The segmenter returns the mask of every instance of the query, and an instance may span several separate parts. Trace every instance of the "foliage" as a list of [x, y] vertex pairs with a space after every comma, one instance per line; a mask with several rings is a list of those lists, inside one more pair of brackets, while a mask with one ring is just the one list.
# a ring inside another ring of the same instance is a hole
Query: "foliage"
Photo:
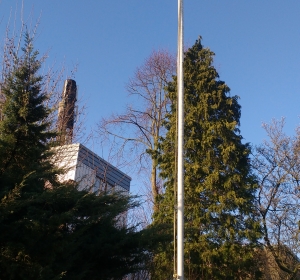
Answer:
[[[248, 144], [243, 144], [239, 129], [240, 119], [240, 107], [237, 96], [230, 96], [228, 86], [220, 80], [217, 72], [213, 66], [213, 53], [207, 48], [203, 48], [200, 39], [185, 53], [184, 64], [184, 109], [185, 113], [184, 134], [184, 154], [185, 222], [185, 274], [187, 279], [252, 279], [258, 276], [254, 256], [254, 248], [260, 235], [260, 228], [255, 205], [255, 198], [256, 184], [250, 168], [249, 159], [250, 148]], [[172, 103], [171, 112], [165, 125], [168, 131], [166, 136], [161, 142], [160, 168], [162, 177], [165, 181], [165, 193], [160, 197], [159, 210], [154, 217], [155, 223], [168, 225], [171, 234], [174, 217], [176, 184], [175, 172], [176, 148], [176, 76], [168, 87], [169, 97]], [[173, 247], [173, 241], [166, 244], [161, 244], [161, 253], [155, 256], [156, 269], [153, 273], [153, 279], [172, 279]]]
[[[0, 183], [3, 189], [5, 186], [5, 191], [10, 190], [15, 184], [20, 185], [25, 177], [28, 184], [29, 180], [36, 187], [43, 188], [45, 181], [41, 180], [46, 176], [54, 184], [54, 176], [57, 171], [50, 162], [50, 139], [54, 136], [54, 132], [49, 131], [50, 123], [45, 121], [51, 110], [43, 105], [48, 98], [47, 94], [41, 90], [43, 77], [37, 74], [43, 61], [37, 58], [38, 52], [33, 50], [32, 40], [27, 32], [25, 38], [25, 46], [22, 48], [23, 54], [20, 58], [16, 54], [12, 55], [14, 65], [11, 70], [4, 78], [1, 89], [6, 99], [3, 108], [4, 119], [0, 124], [0, 155], [1, 159], [0, 168]], [[14, 184], [11, 184], [12, 177]]]
[[146, 230], [137, 232], [135, 226], [126, 227], [121, 221], [128, 210], [137, 206], [134, 198], [115, 193], [110, 195], [102, 194], [98, 196], [77, 189], [75, 184], [71, 182], [62, 184], [56, 180], [57, 174], [63, 171], [57, 169], [52, 161], [53, 144], [56, 134], [50, 130], [51, 124], [46, 120], [51, 110], [46, 105], [50, 94], [41, 90], [44, 77], [38, 74], [43, 61], [38, 59], [38, 52], [34, 51], [32, 39], [26, 32], [23, 53], [20, 57], [12, 52], [13, 63], [2, 84], [2, 91], [6, 97], [4, 108], [4, 119], [0, 124], [0, 279], [121, 279], [127, 274], [139, 270], [149, 254], [149, 235], [153, 234], [153, 230]]
[[83, 191], [78, 191], [74, 185], [63, 185], [53, 189], [49, 189], [31, 196], [30, 200], [20, 196], [13, 196], [1, 202], [1, 245], [0, 268], [2, 279], [121, 279], [125, 275], [140, 269], [141, 263], [147, 256], [145, 248], [146, 240], [142, 239], [146, 231], [136, 232], [134, 227], [128, 228], [119, 221], [121, 215], [136, 205], [131, 198], [118, 195], [104, 195], [96, 196]]

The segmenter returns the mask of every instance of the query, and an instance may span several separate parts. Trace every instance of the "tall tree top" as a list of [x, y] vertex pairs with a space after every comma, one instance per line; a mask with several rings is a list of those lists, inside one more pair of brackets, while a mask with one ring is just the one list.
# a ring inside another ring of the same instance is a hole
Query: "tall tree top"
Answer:
[[[34, 177], [34, 174], [40, 174], [36, 180], [40, 182], [40, 186], [44, 185], [41, 181], [46, 180], [54, 179], [55, 175], [51, 175], [53, 167], [49, 160], [50, 148], [50, 139], [54, 137], [54, 133], [50, 131], [50, 124], [47, 120], [50, 110], [46, 104], [49, 96], [43, 88], [43, 77], [39, 73], [43, 58], [38, 58], [38, 51], [34, 50], [32, 39], [27, 31], [24, 36], [24, 47], [21, 49], [22, 53], [19, 57], [14, 51], [14, 47], [10, 51], [10, 61], [13, 65], [8, 65], [8, 71], [6, 71], [2, 87], [2, 92], [6, 98], [3, 108], [4, 119], [0, 124], [0, 155], [2, 162], [0, 165], [0, 182], [7, 184], [20, 184], [26, 176]], [[45, 178], [40, 178], [44, 171]], [[14, 180], [9, 183], [12, 178]]]
[[[256, 244], [257, 238], [260, 236], [258, 218], [255, 211], [255, 196], [256, 186], [248, 159], [250, 151], [248, 144], [243, 144], [239, 129], [241, 111], [241, 107], [238, 102], [238, 96], [229, 96], [230, 88], [221, 80], [213, 64], [214, 53], [207, 48], [203, 48], [200, 37], [193, 46], [185, 52], [184, 69], [184, 175], [185, 216], [184, 220], [185, 234], [185, 257], [189, 279], [237, 279], [236, 274], [241, 279], [247, 279], [245, 276], [255, 270], [250, 262], [254, 263], [252, 247]], [[177, 124], [177, 81], [175, 76], [173, 81], [168, 86], [168, 94], [172, 103], [171, 110], [167, 116], [166, 127], [168, 131], [165, 138], [160, 142], [161, 153], [159, 158], [161, 174], [165, 183], [165, 191], [161, 196], [159, 202], [159, 209], [154, 216], [155, 223], [169, 224], [172, 229], [176, 191], [176, 146]], [[155, 279], [165, 279], [167, 274], [163, 275], [163, 271], [172, 271], [168, 266], [172, 262], [173, 254], [167, 255], [173, 249], [168, 245], [172, 242], [165, 246], [169, 251], [157, 256], [157, 273], [162, 273]], [[243, 256], [242, 259], [236, 256]]]

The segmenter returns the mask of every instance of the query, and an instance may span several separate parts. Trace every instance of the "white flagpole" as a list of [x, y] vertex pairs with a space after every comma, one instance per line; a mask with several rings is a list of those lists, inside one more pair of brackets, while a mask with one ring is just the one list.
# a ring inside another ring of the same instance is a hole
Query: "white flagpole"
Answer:
[[184, 140], [184, 94], [183, 71], [183, 0], [178, 0], [178, 51], [177, 66], [178, 100], [178, 167], [177, 182], [178, 186], [177, 199], [177, 279], [184, 280], [184, 162], [183, 158], [184, 156], [183, 152]]

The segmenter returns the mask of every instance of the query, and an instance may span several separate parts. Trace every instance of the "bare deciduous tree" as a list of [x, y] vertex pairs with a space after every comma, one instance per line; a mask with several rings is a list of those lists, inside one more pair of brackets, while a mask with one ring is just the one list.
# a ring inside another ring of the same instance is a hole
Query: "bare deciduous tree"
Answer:
[[252, 164], [259, 180], [258, 205], [261, 216], [266, 249], [271, 253], [281, 271], [285, 275], [283, 279], [300, 279], [294, 277], [299, 277], [300, 261], [298, 257], [300, 252], [299, 234], [300, 210], [300, 130], [299, 127], [295, 137], [289, 137], [283, 132], [284, 124], [284, 119], [277, 121], [273, 120], [271, 124], [264, 124], [264, 128], [270, 140], [264, 142], [261, 146], [257, 147]]
[[127, 108], [125, 114], [114, 114], [107, 118], [103, 118], [98, 125], [98, 132], [102, 139], [108, 139], [115, 147], [115, 153], [116, 157], [128, 160], [130, 158], [132, 164], [138, 166], [140, 172], [152, 170], [150, 176], [151, 194], [151, 198], [153, 205], [155, 211], [155, 202], [160, 190], [161, 185], [158, 176], [157, 160], [155, 154], [158, 149], [159, 138], [164, 135], [165, 132], [162, 125], [165, 119], [169, 104], [165, 89], [176, 69], [176, 60], [169, 52], [161, 50], [159, 51], [154, 51], [141, 67], [137, 68], [133, 78], [129, 80], [127, 87], [130, 97], [134, 98], [132, 103]]

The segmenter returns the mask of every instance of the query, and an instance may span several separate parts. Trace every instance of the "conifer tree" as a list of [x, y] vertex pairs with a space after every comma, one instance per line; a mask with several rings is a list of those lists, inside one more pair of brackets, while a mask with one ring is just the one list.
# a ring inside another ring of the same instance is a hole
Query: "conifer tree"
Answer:
[[[256, 190], [255, 180], [251, 172], [249, 161], [250, 148], [248, 144], [243, 144], [239, 129], [241, 109], [237, 96], [230, 96], [230, 89], [223, 81], [219, 80], [219, 76], [213, 65], [213, 59], [214, 53], [207, 48], [203, 48], [200, 37], [193, 46], [185, 53], [184, 64], [184, 109], [185, 113], [184, 132], [184, 149], [185, 233], [185, 274], [188, 279], [256, 279], [253, 258], [253, 250], [260, 235], [260, 229], [255, 207], [254, 194]], [[165, 181], [165, 193], [160, 197], [159, 210], [154, 216], [154, 223], [169, 224], [172, 233], [175, 204], [176, 182], [176, 105], [177, 93], [176, 76], [168, 87], [168, 92], [172, 105], [166, 126], [168, 131], [166, 136], [161, 142], [161, 151], [160, 164], [161, 174]], [[155, 256], [156, 268], [153, 274], [154, 279], [172, 279], [173, 243], [162, 244], [161, 252]]]
[[[34, 51], [32, 39], [26, 32], [23, 52], [20, 57], [12, 51], [12, 64], [2, 84], [2, 92], [6, 98], [4, 106], [4, 120], [0, 122], [0, 279], [44, 280], [57, 279], [122, 279], [126, 274], [138, 271], [145, 262], [148, 252], [147, 245], [149, 238], [143, 238], [152, 232], [146, 230], [138, 232], [135, 226], [127, 227], [118, 221], [123, 213], [138, 205], [133, 197], [116, 194], [104, 194], [97, 196], [86, 191], [79, 191], [74, 182], [60, 183], [56, 180], [56, 175], [62, 171], [55, 168], [52, 155], [53, 140], [56, 134], [50, 130], [50, 124], [47, 119], [50, 109], [45, 105], [49, 95], [43, 91], [43, 85], [44, 77], [39, 74], [39, 70], [43, 61], [38, 58], [38, 52]], [[46, 183], [51, 183], [51, 187], [47, 187]]]
[[38, 74], [43, 60], [38, 58], [38, 52], [33, 49], [33, 42], [28, 32], [24, 36], [25, 41], [22, 50], [23, 54], [20, 57], [11, 50], [11, 57], [13, 65], [4, 80], [2, 84], [1, 90], [6, 99], [3, 110], [4, 119], [0, 124], [0, 180], [1, 190], [9, 190], [16, 186], [21, 184], [26, 178], [26, 182], [30, 182], [31, 187], [43, 189], [46, 180], [53, 182], [56, 171], [50, 161], [50, 153], [51, 138], [55, 135], [50, 130], [50, 123], [46, 121], [47, 117], [51, 110], [45, 106], [45, 101], [50, 97], [43, 90], [43, 77]]

